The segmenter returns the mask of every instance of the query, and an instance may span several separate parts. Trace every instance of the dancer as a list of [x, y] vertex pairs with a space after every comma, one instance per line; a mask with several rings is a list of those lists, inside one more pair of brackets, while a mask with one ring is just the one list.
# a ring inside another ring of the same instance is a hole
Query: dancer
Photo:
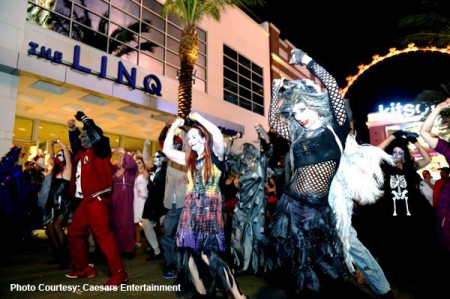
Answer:
[[55, 255], [59, 263], [59, 270], [66, 270], [69, 266], [69, 257], [66, 236], [64, 228], [71, 213], [71, 199], [69, 195], [69, 185], [72, 174], [72, 166], [71, 155], [66, 145], [59, 139], [51, 141], [51, 155], [53, 158], [54, 148], [53, 150], [54, 144], [58, 144], [62, 149], [55, 155], [52, 171], [50, 175], [52, 176], [49, 193], [46, 203], [44, 213], [44, 218], [43, 225], [46, 226], [46, 233], [52, 245]]
[[111, 228], [114, 234], [121, 257], [126, 258], [135, 258], [135, 237], [134, 214], [134, 188], [137, 170], [137, 164], [132, 155], [120, 147], [112, 150], [113, 153], [118, 154], [117, 165], [114, 165], [113, 183], [114, 182], [111, 198], [110, 220]]
[[[157, 260], [162, 258], [162, 255], [157, 234], [155, 230], [155, 226], [161, 226], [163, 222], [167, 210], [164, 206], [164, 198], [166, 179], [167, 163], [165, 154], [161, 151], [157, 151], [154, 155], [152, 168], [149, 180], [148, 189], [149, 189], [148, 196], [144, 206], [142, 218], [142, 223], [146, 237], [151, 247], [151, 255], [145, 260], [148, 261]], [[150, 159], [145, 155], [146, 152], [148, 156], [148, 151], [144, 146], [144, 160]]]
[[[322, 277], [345, 279], [352, 268], [346, 262], [343, 244], [336, 230], [336, 224], [332, 210], [328, 202], [330, 186], [338, 168], [343, 147], [350, 129], [346, 102], [341, 96], [335, 79], [323, 68], [304, 52], [298, 49], [293, 49], [290, 63], [304, 65], [327, 87], [327, 92], [323, 92], [319, 86], [309, 79], [289, 81], [275, 80], [273, 86], [273, 96], [269, 112], [269, 125], [279, 134], [291, 142], [290, 157], [293, 171], [293, 176], [280, 199], [270, 225], [271, 236], [276, 252], [276, 265], [283, 267], [290, 268], [295, 280], [297, 292], [320, 292]], [[378, 288], [374, 284], [384, 284], [377, 293], [390, 292], [390, 287], [382, 271], [375, 271], [372, 278], [371, 286], [375, 293]], [[351, 238], [350, 248], [362, 246], [355, 236]], [[375, 260], [365, 252], [360, 258], [377, 264]], [[278, 95], [281, 95], [282, 103], [278, 103]]]
[[244, 143], [234, 157], [231, 168], [240, 176], [239, 183], [240, 187], [237, 193], [237, 204], [234, 210], [234, 215], [232, 221], [231, 246], [231, 252], [234, 259], [234, 263], [240, 273], [249, 269], [254, 273], [258, 272], [265, 262], [265, 248], [267, 243], [264, 231], [265, 225], [265, 209], [266, 205], [265, 194], [265, 186], [268, 163], [273, 151], [269, 136], [261, 125], [258, 124], [255, 128], [258, 134], [260, 142], [259, 148], [251, 143]]
[[81, 198], [68, 231], [68, 241], [72, 264], [74, 271], [65, 274], [67, 278], [89, 278], [97, 276], [94, 265], [89, 263], [87, 233], [90, 227], [100, 249], [106, 257], [110, 274], [110, 278], [105, 285], [119, 285], [127, 282], [128, 276], [120, 259], [119, 250], [109, 223], [109, 209], [111, 202], [111, 194], [113, 183], [113, 168], [110, 160], [112, 155], [109, 138], [103, 135], [103, 131], [89, 118], [80, 110], [74, 117], [85, 125], [82, 132], [76, 127], [74, 119], [68, 121], [71, 146], [75, 156], [73, 160], [74, 170], [70, 184], [71, 195], [76, 198]]
[[[437, 233], [439, 242], [442, 248], [450, 254], [450, 221], [448, 221], [450, 218], [450, 181], [448, 181], [440, 188], [439, 197], [437, 200], [436, 213]], [[450, 98], [447, 98], [446, 100], [436, 105], [435, 109], [427, 117], [421, 128], [420, 133], [423, 138], [430, 147], [430, 148], [435, 150], [444, 156], [448, 164], [450, 165], [450, 143], [431, 133], [434, 122], [440, 113], [445, 109], [450, 108]]]
[[231, 292], [234, 298], [246, 298], [239, 289], [230, 268], [218, 255], [225, 252], [226, 247], [222, 209], [222, 197], [219, 185], [219, 181], [223, 170], [224, 142], [220, 129], [197, 113], [190, 113], [190, 119], [198, 122], [201, 125], [193, 125], [187, 133], [187, 142], [186, 153], [178, 150], [173, 149], [173, 138], [176, 130], [184, 125], [184, 119], [175, 120], [167, 133], [163, 151], [168, 158], [182, 165], [186, 165], [188, 169], [188, 181], [185, 206], [180, 218], [177, 234], [177, 243], [180, 255], [179, 266], [179, 274], [184, 282], [192, 281], [197, 292], [202, 296], [215, 291], [215, 281], [218, 276], [224, 287]]

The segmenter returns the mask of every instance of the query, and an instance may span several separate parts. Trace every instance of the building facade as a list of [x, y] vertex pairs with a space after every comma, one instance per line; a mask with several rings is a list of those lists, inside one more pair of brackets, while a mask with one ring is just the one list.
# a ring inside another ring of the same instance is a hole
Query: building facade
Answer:
[[[179, 61], [177, 52], [182, 28], [176, 19], [161, 17], [162, 2], [154, 0], [77, 0], [73, 1], [45, 0], [22, 1], [4, 0], [0, 13], [0, 130], [0, 155], [4, 155], [13, 143], [26, 147], [28, 155], [47, 148], [47, 142], [55, 138], [67, 138], [66, 122], [79, 110], [95, 120], [110, 138], [113, 147], [121, 146], [129, 150], [141, 149], [145, 139], [156, 141], [168, 117], [176, 117]], [[293, 68], [287, 64], [290, 49], [294, 48], [288, 41], [279, 41], [276, 27], [270, 24], [258, 24], [238, 8], [228, 8], [219, 22], [206, 18], [198, 26], [200, 41], [199, 57], [195, 70], [192, 110], [198, 112], [228, 132], [243, 132], [243, 137], [236, 144], [258, 140], [254, 127], [256, 123], [261, 123], [266, 129], [272, 77], [295, 78], [307, 73], [303, 67]], [[152, 141], [154, 151], [160, 145]], [[273, 45], [279, 48], [274, 52]]]

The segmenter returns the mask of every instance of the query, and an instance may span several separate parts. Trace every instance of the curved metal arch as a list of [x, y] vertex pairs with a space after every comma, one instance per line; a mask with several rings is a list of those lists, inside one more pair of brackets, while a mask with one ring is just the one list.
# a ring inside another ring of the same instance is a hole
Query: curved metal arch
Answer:
[[377, 54], [372, 57], [372, 62], [366, 65], [362, 64], [358, 66], [359, 72], [353, 76], [349, 76], [345, 79], [347, 80], [347, 85], [341, 91], [342, 96], [345, 97], [346, 94], [351, 85], [366, 71], [373, 66], [385, 59], [398, 55], [406, 53], [421, 51], [426, 52], [438, 52], [450, 55], [450, 45], [445, 48], [438, 48], [433, 46], [427, 47], [417, 47], [414, 43], [410, 43], [405, 49], [401, 50], [394, 48], [390, 48], [388, 53], [383, 56]]

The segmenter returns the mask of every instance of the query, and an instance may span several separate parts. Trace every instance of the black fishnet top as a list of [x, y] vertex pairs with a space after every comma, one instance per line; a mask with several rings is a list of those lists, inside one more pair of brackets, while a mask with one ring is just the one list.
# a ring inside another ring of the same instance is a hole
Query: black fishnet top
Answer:
[[[273, 86], [273, 94], [269, 112], [269, 124], [277, 133], [291, 142], [291, 152], [294, 168], [294, 174], [289, 185], [286, 190], [287, 194], [299, 200], [306, 201], [311, 203], [326, 203], [330, 185], [338, 166], [341, 152], [333, 132], [327, 127], [322, 127], [314, 131], [296, 138], [291, 137], [299, 135], [291, 131], [299, 125], [292, 125], [292, 122], [296, 122], [295, 118], [287, 119], [283, 118], [279, 113], [278, 100], [278, 88]], [[336, 80], [322, 67], [313, 60], [306, 66], [323, 84], [327, 88], [333, 120], [330, 124], [343, 146], [345, 143], [345, 139], [349, 131], [349, 126], [345, 104], [345, 100], [341, 95]]]

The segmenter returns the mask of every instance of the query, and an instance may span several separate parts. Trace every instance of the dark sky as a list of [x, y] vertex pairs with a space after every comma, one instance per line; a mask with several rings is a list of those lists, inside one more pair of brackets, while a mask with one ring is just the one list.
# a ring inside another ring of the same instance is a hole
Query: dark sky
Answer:
[[[386, 55], [390, 47], [394, 47], [396, 39], [401, 35], [398, 25], [399, 18], [417, 11], [418, 0], [340, 1], [329, 1], [267, 0], [264, 8], [254, 7], [249, 8], [254, 12], [256, 21], [269, 21], [280, 29], [282, 39], [287, 39], [295, 46], [305, 51], [334, 76], [342, 88], [347, 85], [346, 77], [358, 73], [357, 65], [370, 63], [374, 54]], [[440, 83], [450, 82], [450, 56], [446, 54], [428, 53], [410, 53], [392, 57], [374, 66], [364, 73], [350, 88], [346, 95], [350, 101], [359, 134], [363, 141], [369, 142], [365, 123], [369, 112], [375, 112], [379, 104], [393, 102], [412, 102], [415, 96], [425, 89], [440, 90]], [[300, 8], [292, 7], [293, 3]]]

